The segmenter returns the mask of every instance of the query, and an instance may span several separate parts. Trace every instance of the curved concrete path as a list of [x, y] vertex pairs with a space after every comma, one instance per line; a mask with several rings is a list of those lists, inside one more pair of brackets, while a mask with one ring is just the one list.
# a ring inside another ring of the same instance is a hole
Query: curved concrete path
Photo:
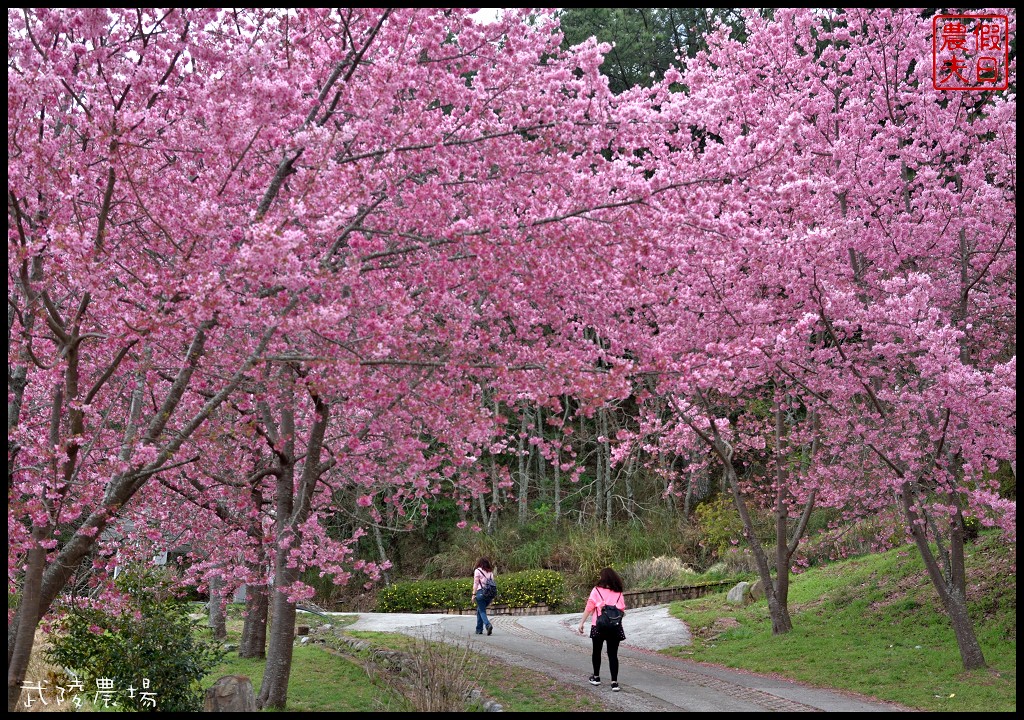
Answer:
[[[658, 654], [657, 650], [691, 643], [691, 636], [684, 623], [670, 615], [666, 605], [629, 610], [625, 623], [628, 638], [619, 647], [621, 693], [611, 693], [605, 654], [602, 669], [602, 686], [592, 689], [609, 709], [629, 711], [790, 711], [881, 712], [909, 710], [897, 705], [843, 691], [817, 688], [784, 679], [725, 669]], [[527, 667], [563, 682], [589, 687], [591, 640], [576, 633], [581, 614], [492, 617], [494, 635], [475, 636], [475, 615], [365, 613], [344, 629], [399, 632], [433, 639], [470, 644], [476, 651], [487, 653], [513, 665]]]

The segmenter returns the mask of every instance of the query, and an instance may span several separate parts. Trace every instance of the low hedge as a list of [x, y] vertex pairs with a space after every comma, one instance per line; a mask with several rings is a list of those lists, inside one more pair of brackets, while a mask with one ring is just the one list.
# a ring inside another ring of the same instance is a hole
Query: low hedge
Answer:
[[[471, 595], [472, 577], [459, 579], [433, 580], [395, 583], [384, 588], [378, 594], [376, 611], [381, 612], [417, 612], [453, 608], [472, 610], [476, 607]], [[565, 583], [560, 573], [549, 570], [530, 570], [495, 576], [498, 587], [498, 595], [493, 604], [515, 607], [526, 607], [544, 604], [555, 607], [562, 602], [565, 596]]]

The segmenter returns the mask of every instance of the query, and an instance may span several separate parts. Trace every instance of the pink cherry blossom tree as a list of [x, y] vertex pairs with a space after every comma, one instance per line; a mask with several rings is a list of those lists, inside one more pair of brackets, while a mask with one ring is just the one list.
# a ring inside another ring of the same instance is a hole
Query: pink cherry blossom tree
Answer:
[[[690, 61], [682, 81], [689, 91], [666, 100], [660, 112], [680, 127], [677, 141], [652, 148], [651, 163], [670, 185], [674, 169], [697, 163], [701, 177], [720, 176], [721, 184], [681, 186], [674, 207], [655, 197], [664, 225], [647, 231], [650, 243], [629, 326], [649, 333], [624, 345], [644, 357], [643, 370], [659, 380], [656, 393], [673, 395], [679, 421], [704, 441], [726, 467], [740, 437], [728, 409], [769, 385], [800, 400], [815, 421], [806, 441], [821, 449], [798, 486], [779, 474], [779, 492], [838, 506], [880, 507], [898, 502], [954, 629], [966, 668], [985, 664], [967, 613], [963, 558], [965, 514], [1015, 535], [1014, 504], [1000, 498], [990, 476], [1000, 461], [1014, 463], [1015, 169], [1009, 149], [1015, 142], [1014, 98], [991, 93], [944, 94], [931, 89], [930, 20], [913, 11], [775, 11], [773, 20], [748, 15], [746, 42], [731, 40], [726, 29], [709, 40], [710, 52]], [[784, 619], [773, 610], [773, 627], [785, 628]]]
[[[241, 203], [218, 209], [212, 201], [237, 170], [247, 172], [240, 146], [221, 151], [224, 130], [192, 110], [215, 96], [225, 75], [199, 73], [190, 53], [191, 33], [212, 19], [212, 14], [127, 13], [114, 17], [98, 9], [78, 11], [29, 11], [9, 14], [9, 355], [11, 364], [9, 394], [9, 582], [18, 594], [18, 607], [9, 614], [9, 708], [16, 703], [38, 622], [113, 520], [151, 478], [189, 461], [179, 454], [191, 436], [242, 382], [296, 301], [257, 295], [237, 285], [246, 275], [234, 261], [253, 212]], [[210, 372], [205, 357], [220, 349], [231, 370]], [[197, 54], [225, 52], [213, 34], [193, 49]], [[261, 326], [260, 332], [239, 334], [226, 346], [221, 343], [238, 329]]]
[[[493, 438], [495, 422], [483, 396], [548, 398], [565, 391], [563, 378], [583, 377], [583, 393], [624, 375], [593, 371], [595, 351], [558, 304], [577, 277], [598, 278], [604, 271], [591, 229], [621, 223], [648, 193], [642, 167], [620, 162], [614, 139], [620, 125], [641, 123], [642, 116], [613, 118], [606, 85], [597, 72], [602, 49], [592, 43], [565, 54], [551, 17], [514, 11], [492, 25], [478, 26], [461, 9], [251, 11], [83, 9], [9, 12], [9, 119], [9, 583], [19, 602], [9, 618], [9, 708], [16, 704], [37, 624], [106, 531], [129, 532], [144, 513], [172, 522], [191, 521], [197, 538], [216, 525], [221, 492], [202, 460], [233, 444], [227, 402], [252, 417], [273, 457], [245, 483], [273, 504], [275, 630], [261, 704], [284, 707], [294, 600], [304, 592], [296, 573], [308, 564], [342, 562], [344, 551], [324, 542], [317, 514], [327, 501], [332, 472], [400, 511], [449, 484], [474, 491], [480, 473], [466, 467]], [[155, 479], [181, 483], [207, 511], [185, 519], [160, 508]]]

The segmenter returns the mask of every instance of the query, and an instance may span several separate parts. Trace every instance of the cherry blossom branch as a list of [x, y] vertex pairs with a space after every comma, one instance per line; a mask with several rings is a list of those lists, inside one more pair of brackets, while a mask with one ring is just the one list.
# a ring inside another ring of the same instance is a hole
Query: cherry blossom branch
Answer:
[[199, 363], [199, 359], [203, 356], [206, 339], [206, 332], [216, 324], [212, 319], [201, 323], [186, 354], [185, 361], [167, 394], [160, 408], [153, 418], [144, 436], [144, 440], [150, 443], [154, 442], [168, 422], [175, 409], [181, 400], [191, 378]]
[[979, 271], [975, 278], [964, 287], [961, 294], [963, 301], [966, 301], [967, 295], [981, 279], [987, 275], [989, 269], [992, 265], [1000, 252], [1004, 244], [1009, 237], [1012, 229], [1015, 227], [1015, 222], [1007, 225], [1006, 230], [995, 249], [991, 251], [988, 261], [983, 269]]

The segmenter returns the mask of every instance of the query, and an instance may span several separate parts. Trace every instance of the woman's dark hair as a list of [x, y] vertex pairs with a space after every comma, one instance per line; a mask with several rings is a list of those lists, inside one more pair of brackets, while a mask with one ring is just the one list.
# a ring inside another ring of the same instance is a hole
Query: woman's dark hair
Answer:
[[482, 569], [488, 572], [492, 572], [492, 566], [490, 561], [487, 557], [483, 557], [478, 560], [476, 567], [478, 569]]
[[598, 587], [609, 589], [615, 592], [623, 593], [623, 582], [621, 578], [612, 568], [607, 567], [601, 570], [599, 580], [597, 584]]

